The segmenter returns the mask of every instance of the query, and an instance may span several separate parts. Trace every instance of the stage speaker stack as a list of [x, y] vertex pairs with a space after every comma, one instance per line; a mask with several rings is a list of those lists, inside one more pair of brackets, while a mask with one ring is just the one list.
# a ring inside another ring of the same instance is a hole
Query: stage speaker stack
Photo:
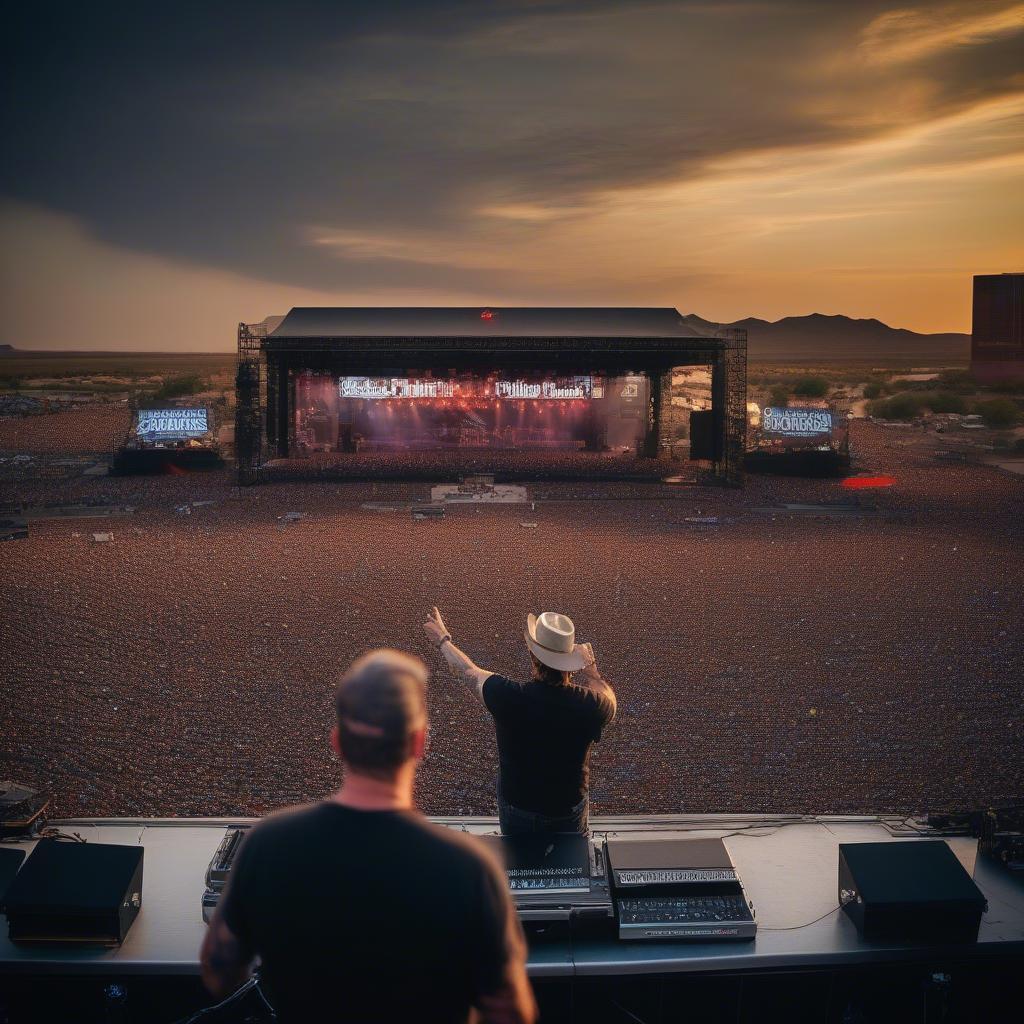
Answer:
[[855, 923], [863, 938], [870, 941], [893, 941], [901, 943], [959, 943], [976, 941], [982, 913], [988, 908], [985, 897], [944, 840], [912, 840], [874, 843], [839, 844], [839, 901], [844, 911]]
[[123, 942], [141, 907], [144, 849], [140, 846], [129, 846], [72, 842], [44, 839], [39, 841], [9, 886], [3, 900], [11, 942], [82, 943], [116, 947]]
[[690, 415], [690, 460], [702, 460], [719, 461], [722, 457], [721, 432], [721, 414], [717, 411], [693, 411]]

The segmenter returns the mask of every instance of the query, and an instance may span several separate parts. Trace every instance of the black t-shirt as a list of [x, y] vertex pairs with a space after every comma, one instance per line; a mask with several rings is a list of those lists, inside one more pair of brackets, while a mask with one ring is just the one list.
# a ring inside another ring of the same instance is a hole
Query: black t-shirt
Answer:
[[260, 955], [266, 993], [283, 1021], [395, 1021], [464, 1022], [480, 998], [503, 987], [509, 962], [526, 956], [522, 934], [501, 868], [475, 839], [431, 824], [416, 812], [355, 810], [330, 801], [272, 815], [252, 830], [242, 845], [220, 907], [225, 923], [250, 953]]
[[483, 699], [494, 719], [499, 757], [502, 795], [508, 803], [521, 809], [554, 816], [566, 814], [581, 801], [589, 786], [589, 761], [592, 744], [600, 740], [602, 731], [615, 715], [614, 693], [606, 682], [598, 680], [581, 685], [574, 683], [551, 685], [536, 681], [521, 684], [494, 673], [483, 684]]

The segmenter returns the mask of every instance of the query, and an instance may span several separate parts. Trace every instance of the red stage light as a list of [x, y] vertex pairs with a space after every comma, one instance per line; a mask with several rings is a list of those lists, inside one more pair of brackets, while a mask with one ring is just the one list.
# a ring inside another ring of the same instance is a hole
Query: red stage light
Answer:
[[496, 314], [492, 311], [486, 309], [481, 312], [480, 319], [489, 321], [495, 318]]
[[848, 489], [866, 489], [883, 488], [893, 486], [897, 482], [895, 477], [883, 475], [877, 476], [858, 476], [847, 478], [843, 480], [841, 486]]

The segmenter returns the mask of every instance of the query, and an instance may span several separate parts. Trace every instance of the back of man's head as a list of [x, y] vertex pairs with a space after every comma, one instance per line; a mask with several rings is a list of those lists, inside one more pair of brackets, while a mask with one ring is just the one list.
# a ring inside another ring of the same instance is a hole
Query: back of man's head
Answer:
[[421, 659], [397, 650], [381, 649], [360, 656], [342, 677], [336, 695], [336, 707], [339, 745], [344, 762], [356, 772], [375, 777], [390, 777], [413, 756], [412, 738], [426, 727], [426, 686], [428, 671]]

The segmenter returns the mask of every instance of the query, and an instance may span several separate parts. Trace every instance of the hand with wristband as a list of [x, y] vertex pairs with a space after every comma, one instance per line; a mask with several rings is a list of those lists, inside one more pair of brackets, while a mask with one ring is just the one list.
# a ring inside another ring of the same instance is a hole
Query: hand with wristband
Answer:
[[437, 648], [440, 649], [446, 641], [451, 641], [451, 635], [446, 626], [436, 605], [432, 610], [423, 626], [424, 630]]
[[464, 682], [481, 701], [483, 701], [483, 685], [493, 673], [477, 666], [469, 656], [456, 647], [439, 611], [435, 605], [432, 609], [423, 625], [423, 629], [455, 676]]

